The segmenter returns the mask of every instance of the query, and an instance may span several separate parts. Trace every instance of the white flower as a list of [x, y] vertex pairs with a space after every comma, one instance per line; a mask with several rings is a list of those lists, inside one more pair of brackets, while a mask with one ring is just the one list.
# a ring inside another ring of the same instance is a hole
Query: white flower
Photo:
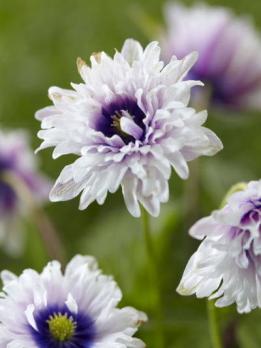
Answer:
[[160, 203], [168, 201], [169, 193], [168, 182], [172, 166], [181, 178], [186, 179], [189, 174], [187, 162], [201, 155], [213, 155], [222, 148], [222, 144], [213, 132], [201, 126], [207, 119], [206, 110], [198, 113], [193, 109], [188, 107], [191, 87], [202, 84], [198, 81], [183, 81], [184, 77], [197, 58], [195, 52], [178, 61], [174, 56], [166, 67], [159, 59], [160, 49], [156, 42], [150, 43], [144, 50], [137, 41], [129, 39], [125, 41], [121, 52], [116, 52], [112, 59], [105, 52], [91, 56], [91, 68], [78, 59], [78, 68], [84, 83], [72, 85], [75, 90], [66, 90], [55, 87], [50, 88], [49, 95], [54, 104], [37, 112], [36, 118], [42, 121], [42, 129], [38, 135], [44, 140], [40, 148], [55, 147], [53, 157], [71, 153], [79, 156], [77, 160], [63, 169], [50, 195], [52, 201], [68, 200], [76, 196], [81, 192], [80, 209], [84, 209], [95, 200], [100, 204], [104, 203], [108, 192], [114, 193], [121, 185], [127, 209], [134, 216], [140, 216], [140, 202], [151, 215], [156, 216], [160, 213]]
[[221, 307], [227, 306], [233, 303], [237, 304], [238, 313], [248, 312], [257, 307], [261, 307], [261, 180], [251, 182], [246, 186], [245, 190], [232, 194], [229, 198], [225, 207], [212, 213], [213, 214], [200, 220], [190, 229], [190, 234], [197, 239], [203, 239], [200, 246], [188, 262], [181, 281], [177, 291], [183, 295], [190, 295], [195, 293], [198, 298], [204, 297], [217, 298], [216, 306]]
[[20, 253], [23, 247], [23, 236], [21, 219], [29, 213], [28, 208], [12, 183], [15, 182], [17, 187], [20, 187], [22, 192], [25, 187], [30, 193], [35, 201], [35, 203], [40, 202], [48, 198], [48, 194], [50, 187], [49, 182], [37, 172], [37, 163], [33, 151], [30, 149], [27, 134], [23, 131], [6, 131], [0, 130], [0, 244], [2, 244], [5, 250], [13, 255]]
[[[174, 52], [179, 58], [194, 50], [198, 51], [199, 55], [199, 59], [190, 72], [189, 78], [200, 79], [209, 86], [212, 96], [212, 102], [216, 104], [227, 106], [238, 109], [261, 109], [261, 36], [255, 29], [249, 18], [240, 17], [236, 17], [231, 10], [221, 7], [215, 7], [204, 4], [196, 4], [191, 7], [187, 7], [181, 4], [173, 2], [166, 7], [165, 15], [167, 24], [167, 31], [165, 37], [162, 38], [162, 42], [165, 60], [169, 58]], [[198, 89], [195, 98], [201, 94]]]
[[130, 307], [125, 307], [121, 309], [116, 308], [122, 297], [121, 292], [114, 280], [110, 277], [104, 276], [98, 268], [95, 259], [91, 257], [77, 255], [67, 266], [63, 275], [60, 264], [56, 261], [50, 262], [40, 274], [31, 269], [27, 269], [18, 277], [7, 271], [2, 272], [2, 278], [4, 285], [0, 301], [0, 348], [118, 348], [141, 348], [145, 346], [142, 341], [133, 337], [140, 323], [147, 319], [145, 314]]

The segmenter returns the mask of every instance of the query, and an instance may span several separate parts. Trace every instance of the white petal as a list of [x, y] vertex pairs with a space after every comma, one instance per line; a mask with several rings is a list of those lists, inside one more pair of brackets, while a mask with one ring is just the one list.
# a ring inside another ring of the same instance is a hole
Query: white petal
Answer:
[[63, 170], [57, 180], [55, 184], [50, 193], [50, 200], [54, 202], [57, 201], [66, 200], [64, 201], [69, 200], [75, 197], [83, 190], [84, 184], [84, 180], [80, 182], [76, 183], [73, 179], [73, 166], [71, 165], [67, 165]]
[[124, 43], [123, 47], [121, 51], [121, 52], [124, 57], [128, 62], [128, 63], [132, 65], [133, 62], [139, 60], [140, 60], [141, 57], [143, 52], [143, 49], [139, 42], [135, 40], [131, 39], [127, 39]]
[[187, 163], [184, 158], [180, 152], [176, 152], [168, 155], [168, 159], [169, 159], [171, 164], [179, 176], [183, 179], [187, 179], [189, 175], [189, 169]]
[[67, 307], [72, 313], [77, 314], [78, 312], [78, 307], [77, 303], [71, 294], [72, 293], [69, 293], [66, 301], [65, 302], [65, 303]]
[[25, 311], [25, 314], [29, 324], [37, 331], [38, 331], [38, 328], [34, 318], [34, 313], [35, 309], [34, 305], [30, 304], [31, 305], [28, 305]]
[[132, 136], [136, 139], [138, 139], [142, 137], [143, 131], [133, 120], [126, 117], [121, 117], [120, 122], [120, 124], [122, 131]]
[[125, 176], [122, 183], [122, 190], [125, 203], [130, 214], [134, 216], [135, 217], [140, 217], [141, 212], [140, 209], [138, 202], [136, 190], [137, 190], [137, 185], [138, 183], [136, 178], [129, 174], [130, 175], [125, 175]]

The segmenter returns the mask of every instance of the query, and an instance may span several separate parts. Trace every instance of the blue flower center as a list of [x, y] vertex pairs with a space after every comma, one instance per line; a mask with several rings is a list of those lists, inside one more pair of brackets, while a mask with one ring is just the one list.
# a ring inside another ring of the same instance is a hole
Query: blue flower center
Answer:
[[[255, 266], [257, 265], [260, 266], [261, 260], [261, 250], [259, 245], [259, 241], [261, 234], [261, 199], [257, 199], [249, 201], [250, 207], [248, 211], [242, 216], [239, 226], [232, 226], [229, 231], [229, 235], [232, 242], [235, 241], [239, 252], [238, 254], [234, 254], [235, 259], [240, 268], [245, 268]], [[241, 245], [241, 250], [238, 246]]]
[[6, 159], [2, 157], [0, 157], [0, 216], [1, 218], [1, 214], [7, 214], [5, 213], [11, 212], [15, 209], [17, 201], [17, 196], [13, 188], [4, 180], [4, 176], [5, 174], [8, 170], [12, 170], [12, 163], [11, 159]]
[[[242, 79], [237, 85], [229, 85], [224, 77], [224, 73], [223, 71], [212, 73], [205, 71], [198, 70], [195, 66], [187, 76], [188, 79], [199, 80], [203, 82], [210, 90], [209, 96], [211, 100], [210, 102], [218, 106], [226, 106], [227, 108], [236, 109], [239, 107], [241, 98], [245, 95], [253, 93], [255, 89], [259, 88], [261, 81], [261, 79], [258, 75], [255, 80], [250, 82], [246, 82]], [[196, 86], [193, 90], [194, 96], [197, 93], [202, 93], [202, 88]]]
[[11, 212], [15, 209], [17, 201], [17, 196], [15, 192], [11, 186], [0, 179], [0, 216], [1, 218], [1, 214], [5, 214], [6, 213]]
[[30, 326], [31, 334], [37, 347], [42, 348], [90, 348], [94, 341], [96, 334], [94, 324], [90, 317], [84, 313], [78, 312], [77, 314], [73, 313], [65, 307], [52, 306], [38, 312], [35, 316], [36, 325], [38, 330], [35, 329]]
[[[243, 216], [241, 219], [241, 225], [245, 226], [253, 224], [259, 223], [259, 229], [261, 226], [261, 199], [256, 199], [258, 200], [250, 201], [251, 205], [252, 203], [252, 208], [247, 211]], [[260, 232], [261, 234], [261, 230], [260, 228]]]
[[12, 168], [13, 167], [11, 159], [10, 159], [3, 157], [0, 155], [0, 173], [4, 171]]
[[145, 135], [145, 129], [144, 120], [146, 116], [145, 114], [137, 104], [135, 100], [125, 97], [119, 97], [115, 101], [103, 106], [100, 113], [97, 118], [96, 127], [95, 127], [97, 131], [101, 131], [105, 136], [110, 137], [117, 135], [121, 137], [125, 144], [127, 144], [136, 140], [143, 140]]

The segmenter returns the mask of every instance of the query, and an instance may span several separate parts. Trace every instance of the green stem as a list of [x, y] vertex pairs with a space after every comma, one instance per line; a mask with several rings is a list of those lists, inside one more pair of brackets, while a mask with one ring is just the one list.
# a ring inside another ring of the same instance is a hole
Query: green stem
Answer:
[[23, 181], [16, 175], [12, 172], [6, 172], [3, 178], [16, 192], [19, 197], [23, 203], [27, 206], [30, 212], [30, 216], [33, 222], [37, 228], [42, 241], [48, 255], [51, 259], [55, 259], [61, 262], [63, 266], [65, 263], [65, 250], [57, 232], [52, 222], [41, 206], [41, 205], [36, 202], [32, 194]]
[[142, 213], [143, 227], [143, 232], [146, 249], [147, 255], [149, 259], [150, 262], [152, 262], [152, 264], [156, 263], [156, 259], [153, 242], [152, 240], [150, 224], [150, 218], [148, 213], [143, 209]]
[[40, 206], [36, 206], [31, 212], [31, 215], [34, 222], [38, 229], [39, 233], [49, 257], [60, 262], [63, 267], [65, 266], [65, 262], [66, 258], [64, 249], [60, 238], [52, 222], [49, 217], [45, 212]]
[[148, 260], [149, 270], [151, 278], [152, 285], [154, 286], [156, 296], [155, 301], [155, 313], [156, 319], [155, 332], [155, 336], [157, 339], [157, 343], [154, 344], [158, 348], [164, 348], [165, 346], [164, 342], [165, 340], [163, 326], [163, 306], [161, 292], [161, 283], [159, 277], [158, 265], [158, 261], [153, 242], [151, 231], [150, 221], [150, 217], [148, 213], [142, 208], [142, 214], [143, 232], [146, 251]]
[[218, 320], [216, 310], [216, 308], [214, 304], [214, 301], [210, 300], [207, 300], [208, 321], [209, 329], [209, 333], [211, 341], [212, 347], [213, 348], [222, 348], [222, 346], [219, 328], [218, 324]]

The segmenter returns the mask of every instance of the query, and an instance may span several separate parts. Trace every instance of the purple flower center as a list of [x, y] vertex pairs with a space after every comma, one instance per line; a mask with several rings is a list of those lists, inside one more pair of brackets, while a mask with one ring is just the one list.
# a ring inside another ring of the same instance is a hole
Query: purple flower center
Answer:
[[[236, 243], [237, 246], [240, 241], [241, 250], [237, 248], [239, 254], [234, 254], [236, 261], [241, 268], [246, 268], [251, 265], [256, 267], [257, 264], [260, 265], [261, 259], [261, 199], [257, 199], [246, 202], [250, 207], [247, 211], [242, 217], [240, 222], [240, 226], [234, 226], [230, 228], [229, 234], [232, 242]], [[233, 244], [232, 247], [233, 250]]]
[[103, 106], [100, 113], [97, 118], [96, 125], [95, 127], [97, 131], [101, 131], [105, 136], [110, 137], [117, 135], [121, 137], [125, 144], [139, 140], [143, 141], [145, 134], [145, 130], [146, 130], [144, 122], [143, 122], [146, 116], [144, 112], [141, 110], [136, 101], [127, 97], [119, 97], [112, 102], [108, 104]]
[[[212, 73], [207, 72], [209, 71], [203, 71], [194, 67], [188, 76], [189, 79], [193, 79], [203, 81], [205, 85], [210, 88], [210, 94], [211, 102], [216, 105], [224, 105], [229, 108], [236, 109], [239, 107], [241, 100], [244, 96], [253, 93], [254, 89], [260, 88], [261, 82], [261, 77], [259, 76], [254, 80], [249, 82], [245, 82], [244, 79], [238, 81], [233, 84], [229, 84], [227, 80], [224, 75], [224, 71], [219, 71]], [[196, 87], [193, 93], [200, 93], [202, 92], [200, 88]]]
[[13, 162], [12, 158], [6, 158], [0, 154], [0, 175], [3, 171], [8, 170], [9, 170], [13, 168]]
[[11, 186], [4, 182], [0, 180], [0, 219], [2, 214], [4, 215], [6, 213], [11, 212], [15, 209], [17, 200], [17, 196], [15, 192]]
[[11, 186], [6, 182], [3, 180], [3, 176], [5, 172], [12, 169], [12, 161], [11, 159], [7, 159], [3, 157], [0, 156], [0, 216], [12, 211], [15, 209], [17, 200], [17, 196], [15, 192]]
[[94, 341], [96, 334], [94, 323], [90, 317], [84, 313], [80, 312], [76, 314], [71, 312], [67, 307], [51, 306], [37, 312], [34, 316], [38, 331], [30, 326], [29, 327], [31, 334], [37, 347], [42, 348], [90, 348]]
[[[212, 103], [218, 105], [226, 105], [227, 107], [231, 106], [232, 107], [238, 105], [237, 95], [234, 95], [236, 91], [232, 89], [228, 90], [226, 86], [227, 85], [223, 78], [222, 74], [212, 75], [207, 72], [201, 71], [195, 68], [189, 73], [188, 78], [190, 79], [203, 81], [206, 86], [210, 89], [210, 98]], [[191, 92], [195, 94], [198, 93], [202, 93], [202, 90], [198, 87], [194, 87], [196, 88]]]

